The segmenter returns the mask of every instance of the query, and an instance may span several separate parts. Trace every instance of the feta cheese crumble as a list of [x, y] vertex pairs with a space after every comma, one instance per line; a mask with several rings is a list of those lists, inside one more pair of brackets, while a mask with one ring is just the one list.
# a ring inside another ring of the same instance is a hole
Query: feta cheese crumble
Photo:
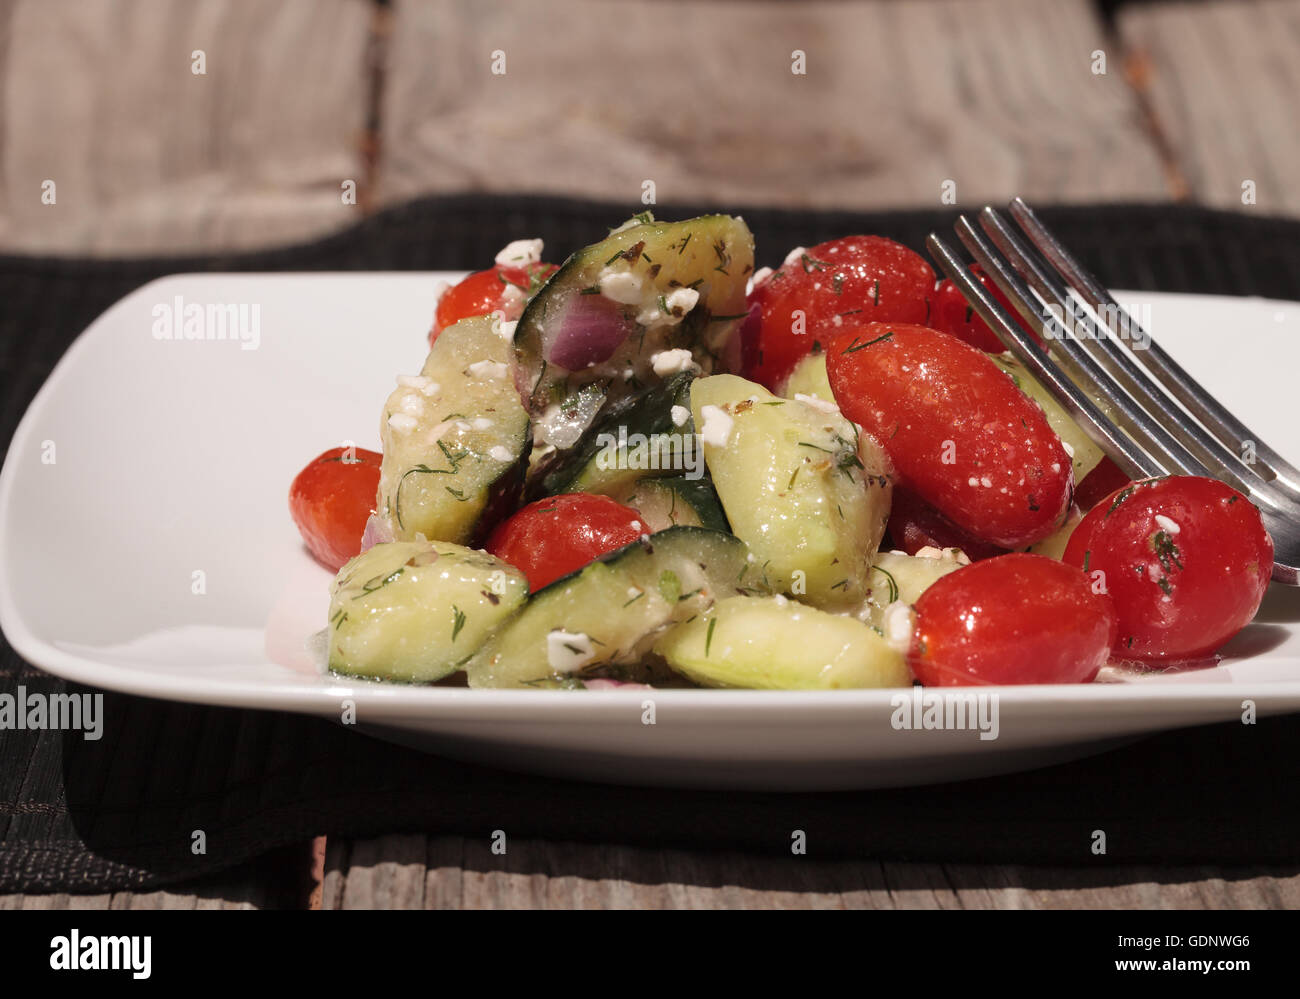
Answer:
[[716, 405], [704, 405], [701, 411], [705, 425], [701, 428], [700, 435], [705, 443], [717, 447], [723, 447], [727, 445], [734, 422], [733, 418]]
[[817, 396], [800, 393], [795, 393], [794, 398], [797, 401], [805, 404], [821, 412], [828, 414], [838, 415], [840, 411], [836, 405]]
[[686, 407], [678, 405], [673, 405], [670, 411], [672, 421], [674, 426], [681, 427], [690, 419], [690, 410]]
[[513, 241], [496, 254], [495, 263], [500, 266], [515, 267], [521, 267], [540, 262], [544, 242], [540, 239], [524, 239]]
[[548, 632], [547, 639], [547, 657], [549, 666], [557, 672], [569, 673], [593, 660], [595, 655], [591, 640], [585, 633], [572, 633], [562, 630]]
[[1158, 525], [1170, 535], [1175, 535], [1179, 533], [1181, 529], [1179, 524], [1162, 514], [1157, 514], [1154, 519]]
[[465, 370], [473, 378], [487, 378], [502, 379], [507, 376], [508, 370], [506, 363], [487, 360], [472, 362]]
[[600, 292], [603, 296], [620, 304], [629, 305], [639, 305], [642, 299], [643, 281], [642, 277], [630, 271], [615, 271], [607, 267], [601, 273], [597, 281]]
[[885, 607], [883, 615], [883, 629], [886, 642], [896, 651], [906, 654], [910, 648], [913, 634], [914, 624], [912, 607], [903, 601], [897, 600]]
[[689, 370], [699, 371], [699, 366], [695, 361], [690, 350], [683, 348], [676, 348], [655, 353], [651, 357], [651, 363], [654, 374], [663, 377]]

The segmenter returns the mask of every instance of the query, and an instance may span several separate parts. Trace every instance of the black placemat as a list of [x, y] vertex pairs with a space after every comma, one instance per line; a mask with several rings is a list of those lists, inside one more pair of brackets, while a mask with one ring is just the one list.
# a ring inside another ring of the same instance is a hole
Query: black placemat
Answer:
[[[103, 739], [87, 742], [80, 734], [0, 729], [0, 891], [98, 891], [155, 886], [220, 870], [275, 847], [317, 835], [359, 836], [412, 830], [488, 837], [495, 828], [522, 837], [789, 852], [791, 830], [805, 830], [812, 855], [949, 861], [1088, 864], [1293, 862], [1299, 858], [1300, 722], [1280, 718], [1166, 734], [1092, 759], [1006, 777], [924, 788], [832, 794], [777, 794], [650, 790], [569, 783], [453, 762], [392, 746], [310, 717], [190, 706], [106, 693]], [[550, 260], [598, 237], [618, 219], [639, 209], [548, 198], [460, 196], [431, 199], [386, 211], [345, 232], [312, 244], [251, 254], [135, 260], [0, 259], [0, 439], [7, 445], [24, 408], [72, 339], [111, 303], [155, 276], [182, 271], [454, 269], [480, 265], [511, 237], [545, 237]], [[1300, 223], [1177, 206], [1134, 206], [1045, 208], [1044, 217], [1106, 284], [1132, 289], [1300, 297]], [[879, 232], [920, 248], [928, 231], [950, 226], [955, 210], [857, 214], [685, 205], [659, 207], [661, 217], [683, 217], [704, 209], [742, 211], [758, 239], [760, 264], [777, 264], [788, 249], [852, 232]], [[81, 691], [29, 667], [5, 643], [0, 648], [0, 694]], [[1106, 831], [1107, 853], [1091, 852], [1093, 830]]]

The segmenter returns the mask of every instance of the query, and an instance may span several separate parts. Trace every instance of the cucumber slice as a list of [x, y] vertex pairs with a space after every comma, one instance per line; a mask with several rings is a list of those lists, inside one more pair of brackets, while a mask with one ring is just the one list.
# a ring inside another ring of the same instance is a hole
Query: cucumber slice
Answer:
[[873, 561], [871, 577], [871, 588], [863, 607], [859, 612], [859, 617], [885, 633], [891, 606], [897, 604], [913, 606], [927, 588], [939, 579], [969, 563], [958, 562], [951, 548], [938, 557], [910, 556], [900, 552], [880, 552]]
[[873, 628], [854, 618], [827, 613], [780, 597], [738, 596], [721, 601], [695, 619], [672, 628], [655, 643], [655, 650], [674, 668], [696, 682], [709, 686], [772, 689], [830, 689], [910, 686], [911, 676], [902, 653], [891, 647]]
[[736, 537], [700, 528], [675, 527], [626, 546], [535, 593], [523, 610], [481, 649], [465, 667], [471, 687], [557, 687], [597, 675], [645, 679], [646, 656], [655, 636], [666, 626], [696, 616], [719, 598], [742, 592], [749, 567], [746, 548]]
[[673, 526], [698, 526], [730, 534], [730, 526], [712, 483], [708, 478], [692, 479], [682, 476], [661, 478], [647, 478], [636, 482], [626, 494], [614, 496], [618, 501], [636, 509], [644, 522], [657, 532]]
[[[593, 385], [611, 402], [663, 377], [666, 370], [688, 363], [708, 374], [746, 315], [746, 285], [753, 268], [753, 237], [742, 219], [715, 214], [675, 223], [656, 222], [647, 211], [616, 230], [605, 239], [573, 254], [528, 303], [517, 325], [514, 340], [527, 407], [537, 421], [539, 442], [567, 449], [585, 426], [581, 421], [587, 409], [570, 400], [585, 386]], [[564, 341], [578, 325], [623, 327], [623, 339], [606, 358], [570, 371], [555, 356], [568, 354]], [[679, 348], [690, 355], [667, 355], [655, 364], [655, 355]]]
[[1070, 538], [1083, 516], [1082, 512], [1077, 506], [1072, 505], [1067, 513], [1065, 523], [1049, 536], [1025, 549], [1028, 552], [1038, 554], [1057, 560], [1061, 560]]
[[836, 403], [828, 378], [825, 352], [817, 351], [806, 356], [796, 364], [782, 388], [782, 397], [794, 399], [799, 395], [814, 397], [832, 404]]
[[869, 589], [870, 565], [884, 531], [892, 494], [891, 470], [884, 452], [865, 436], [855, 443], [856, 428], [830, 405], [779, 399], [759, 385], [729, 374], [695, 380], [691, 391], [693, 415], [703, 441], [707, 466], [732, 528], [749, 546], [774, 591], [789, 593], [817, 607], [848, 610], [861, 604]]
[[584, 492], [615, 496], [625, 492], [642, 478], [685, 473], [703, 476], [704, 458], [697, 444], [689, 409], [692, 374], [684, 371], [610, 405], [569, 452], [558, 452], [534, 479], [536, 495]]
[[329, 617], [329, 667], [336, 672], [379, 679], [412, 682], [435, 681], [458, 669], [525, 600], [528, 584], [520, 570], [490, 555], [448, 543], [415, 541], [378, 544], [345, 564], [332, 584]]
[[462, 544], [484, 537], [498, 515], [511, 511], [520, 491], [531, 442], [528, 415], [520, 403], [511, 373], [512, 351], [489, 316], [464, 320], [440, 332], [418, 377], [399, 379], [399, 385], [386, 402], [382, 427], [383, 455], [377, 510], [395, 540], [432, 539]]
[[992, 361], [1009, 374], [1019, 389], [1042, 408], [1050, 426], [1066, 446], [1067, 451], [1072, 455], [1075, 484], [1079, 483], [1101, 460], [1104, 455], [1100, 449], [1074, 421], [1065, 409], [1048, 390], [1028, 372], [1022, 364], [1008, 351], [998, 355], [992, 354], [988, 355]]

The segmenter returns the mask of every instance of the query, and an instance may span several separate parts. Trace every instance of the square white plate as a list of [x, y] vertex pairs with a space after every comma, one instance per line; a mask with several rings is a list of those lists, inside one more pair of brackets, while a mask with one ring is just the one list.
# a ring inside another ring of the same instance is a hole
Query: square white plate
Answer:
[[[792, 789], [832, 789], [918, 783], [1040, 766], [1162, 729], [1240, 719], [1250, 700], [1259, 716], [1300, 710], [1300, 590], [1273, 587], [1257, 621], [1231, 642], [1217, 668], [1086, 685], [997, 688], [997, 738], [983, 739], [974, 728], [897, 729], [899, 691], [781, 692], [690, 690], [585, 692], [483, 691], [348, 681], [321, 673], [306, 649], [308, 636], [324, 626], [329, 574], [307, 555], [287, 512], [288, 483], [311, 456], [347, 441], [377, 449], [379, 411], [397, 373], [415, 373], [423, 360], [435, 280], [456, 274], [318, 274], [175, 275], [138, 289], [95, 321], [61, 360], [20, 424], [0, 477], [0, 625], [18, 653], [56, 675], [101, 688], [183, 701], [306, 712], [341, 721], [350, 708], [366, 730], [452, 755], [524, 770], [631, 783]], [[1300, 459], [1300, 427], [1291, 410], [1293, 373], [1300, 368], [1300, 303], [1118, 292], [1119, 302], [1143, 307], [1147, 327], [1171, 353], [1285, 456]], [[188, 305], [235, 304], [258, 317], [257, 339], [173, 339], [154, 336], [159, 317]]]

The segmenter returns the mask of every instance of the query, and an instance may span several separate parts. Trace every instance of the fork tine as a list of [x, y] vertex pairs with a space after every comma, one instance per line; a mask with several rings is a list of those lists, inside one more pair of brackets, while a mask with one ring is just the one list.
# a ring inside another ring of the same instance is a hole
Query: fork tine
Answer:
[[[927, 240], [927, 248], [946, 276], [951, 279], [980, 316], [1038, 380], [1056, 396], [1090, 437], [1129, 474], [1136, 477], [1160, 474], [1166, 470], [1124, 433], [1110, 417], [1102, 412], [1088, 392], [1068, 378], [972, 274], [961, 257], [938, 234], [932, 233]], [[1024, 296], [1030, 293], [1009, 270], [1008, 297], [1019, 304], [1029, 319], [1046, 330], [1055, 319], [1045, 319], [1025, 304]], [[1007, 269], [1005, 264], [978, 241], [972, 252], [991, 275]]]
[[[1154, 388], [1133, 359], [1132, 351], [1122, 334], [1133, 330], [1111, 330], [1105, 322], [1095, 323], [1078, 308], [1063, 285], [1056, 278], [1049, 267], [990, 206], [980, 212], [981, 225], [1020, 275], [1024, 277], [1046, 302], [1056, 298], [1057, 304], [1071, 316], [1072, 328], [1065, 331], [1069, 342], [1053, 345], [1072, 355], [1076, 352], [1087, 353], [1119, 388], [1111, 388], [1111, 399], [1121, 389], [1145, 415], [1153, 439], [1181, 472], [1223, 479], [1261, 503], [1281, 510], [1295, 501], [1252, 473], [1239, 457], [1192, 420], [1166, 396]], [[1120, 310], [1124, 321], [1132, 322], [1127, 313]]]
[[[1149, 344], [1142, 359], [1143, 367], [1208, 430], [1212, 433], [1236, 462], [1264, 481], [1276, 479], [1291, 491], [1300, 490], [1300, 472], [1254, 434], [1198, 383], [1143, 330], [1134, 322], [1131, 327]], [[1123, 312], [1105, 287], [1074, 258], [1021, 198], [1017, 197], [1010, 204], [1010, 212], [1029, 238], [1087, 304], [1100, 313], [1117, 314]], [[1248, 442], [1252, 444], [1257, 462], [1268, 475], [1243, 461], [1242, 453]], [[1288, 500], [1295, 501], [1296, 495], [1287, 495]]]

